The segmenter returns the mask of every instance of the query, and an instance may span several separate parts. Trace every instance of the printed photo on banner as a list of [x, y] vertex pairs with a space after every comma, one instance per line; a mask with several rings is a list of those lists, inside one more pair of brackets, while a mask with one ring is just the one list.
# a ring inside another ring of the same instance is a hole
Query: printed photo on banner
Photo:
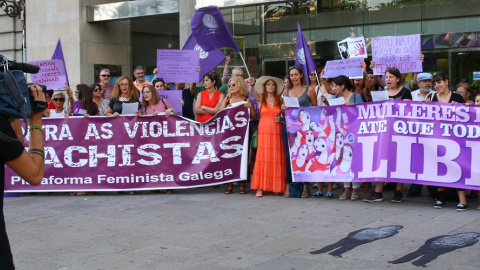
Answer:
[[445, 106], [434, 102], [389, 101], [365, 103], [349, 106], [333, 106], [302, 108], [291, 108], [286, 111], [286, 121], [293, 178], [295, 182], [359, 182], [384, 181], [480, 190], [480, 166], [477, 166], [474, 156], [480, 149], [480, 108], [458, 104]]
[[[104, 117], [45, 118], [43, 124], [45, 139], [45, 171], [42, 183], [38, 186], [31, 186], [7, 167], [5, 174], [5, 186], [7, 192], [84, 191], [147, 190], [189, 188], [207, 186], [247, 179], [248, 143], [248, 134], [249, 118], [248, 109], [243, 106], [237, 106], [222, 110], [210, 120], [202, 124], [174, 115], [167, 118], [163, 115], [137, 117], [132, 115], [118, 118]], [[24, 144], [28, 148], [28, 136]]]

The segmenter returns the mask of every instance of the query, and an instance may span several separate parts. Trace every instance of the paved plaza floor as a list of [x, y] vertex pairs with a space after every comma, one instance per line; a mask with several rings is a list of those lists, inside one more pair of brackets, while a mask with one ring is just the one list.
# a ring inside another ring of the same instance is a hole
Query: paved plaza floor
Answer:
[[12, 198], [5, 198], [5, 213], [8, 232], [17, 269], [196, 269], [398, 269], [480, 269], [480, 210], [476, 210], [479, 199], [469, 199], [470, 211], [456, 212], [456, 201], [449, 201], [444, 209], [433, 209], [433, 198], [425, 197], [408, 198], [402, 203], [390, 203], [392, 191], [384, 191], [385, 202], [339, 201], [340, 190], [335, 191], [335, 199], [319, 198], [285, 198], [266, 193], [264, 197], [256, 198], [253, 191], [241, 196], [236, 186], [232, 195], [225, 195], [223, 186], [219, 188], [208, 187], [184, 190], [176, 190], [174, 194], [141, 192], [135, 195], [114, 195], [108, 192], [84, 196], [70, 196], [66, 193], [41, 193]]

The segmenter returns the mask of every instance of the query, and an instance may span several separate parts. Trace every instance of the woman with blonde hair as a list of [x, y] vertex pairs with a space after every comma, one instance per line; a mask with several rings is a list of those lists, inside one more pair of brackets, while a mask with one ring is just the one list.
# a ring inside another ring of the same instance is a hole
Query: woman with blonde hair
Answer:
[[139, 97], [139, 91], [134, 87], [132, 79], [128, 76], [121, 76], [116, 82], [114, 88], [112, 92], [112, 97], [110, 100], [109, 107], [106, 113], [107, 116], [112, 116], [117, 118], [121, 115], [123, 108], [123, 103], [133, 103], [138, 102], [138, 108], [140, 108]]
[[[249, 98], [247, 88], [243, 78], [239, 77], [231, 77], [228, 82], [228, 93], [225, 99], [224, 98], [220, 110], [230, 106], [236, 103], [245, 102], [244, 106], [250, 109], [250, 115], [253, 119], [257, 119], [257, 114], [254, 108], [253, 103]], [[240, 194], [246, 194], [246, 181], [240, 181]], [[226, 190], [223, 192], [226, 194], [232, 194], [233, 184], [229, 183]]]

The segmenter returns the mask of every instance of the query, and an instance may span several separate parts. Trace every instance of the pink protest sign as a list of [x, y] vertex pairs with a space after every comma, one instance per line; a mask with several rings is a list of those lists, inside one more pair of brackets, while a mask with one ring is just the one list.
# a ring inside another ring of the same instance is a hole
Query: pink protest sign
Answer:
[[200, 64], [200, 55], [199, 51], [193, 50], [162, 50], [158, 49], [157, 52], [157, 60], [158, 76], [163, 78], [165, 82], [198, 82], [199, 74], [197, 68]]
[[423, 68], [420, 58], [421, 50], [421, 43], [420, 34], [414, 35], [397, 36], [372, 38], [371, 42], [372, 54], [372, 58], [375, 62], [374, 75], [383, 75], [388, 67], [395, 67], [400, 70], [401, 73], [422, 72]]
[[35, 83], [45, 85], [49, 89], [56, 89], [63, 88], [67, 82], [64, 65], [63, 61], [56, 59], [51, 60], [47, 60], [35, 61], [28, 62], [31, 64], [36, 65], [40, 67], [40, 71], [36, 74], [30, 74], [31, 76], [32, 83]]

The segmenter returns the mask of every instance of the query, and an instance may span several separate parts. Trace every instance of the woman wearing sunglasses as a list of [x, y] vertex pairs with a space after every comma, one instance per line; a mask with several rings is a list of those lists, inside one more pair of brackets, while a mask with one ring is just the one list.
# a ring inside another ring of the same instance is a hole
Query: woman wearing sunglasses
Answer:
[[217, 90], [215, 86], [218, 81], [218, 76], [213, 72], [209, 72], [203, 76], [203, 81], [205, 90], [199, 93], [196, 100], [194, 110], [197, 115], [197, 122], [205, 122], [212, 118], [221, 108], [222, 102], [223, 104], [224, 94]]
[[99, 111], [99, 116], [105, 116], [108, 109], [108, 107], [109, 101], [105, 98], [103, 98], [104, 94], [104, 91], [100, 84], [94, 84], [90, 86], [90, 88], [92, 92], [92, 98], [94, 103], [96, 104]]
[[[247, 87], [242, 77], [231, 77], [228, 82], [228, 93], [225, 99], [224, 99], [220, 108], [221, 109], [228, 107], [240, 102], [246, 102], [244, 106], [250, 109], [250, 115], [253, 119], [257, 119], [257, 114], [254, 108], [253, 103], [248, 96]], [[246, 194], [246, 181], [240, 181], [240, 194]], [[226, 194], [232, 194], [233, 184], [229, 183], [226, 190], [223, 192]]]
[[97, 105], [93, 102], [92, 91], [91, 91], [89, 86], [85, 84], [78, 84], [75, 89], [79, 91], [78, 98], [80, 100], [78, 100], [73, 103], [72, 108], [71, 114], [74, 116], [81, 116], [88, 117], [91, 115], [98, 115], [99, 111]]
[[53, 118], [68, 118], [69, 113], [68, 111], [68, 107], [65, 107], [65, 100], [66, 102], [65, 93], [62, 91], [57, 91], [53, 93], [53, 98], [51, 99], [55, 107], [54, 109], [46, 110], [46, 113], [48, 117]]

